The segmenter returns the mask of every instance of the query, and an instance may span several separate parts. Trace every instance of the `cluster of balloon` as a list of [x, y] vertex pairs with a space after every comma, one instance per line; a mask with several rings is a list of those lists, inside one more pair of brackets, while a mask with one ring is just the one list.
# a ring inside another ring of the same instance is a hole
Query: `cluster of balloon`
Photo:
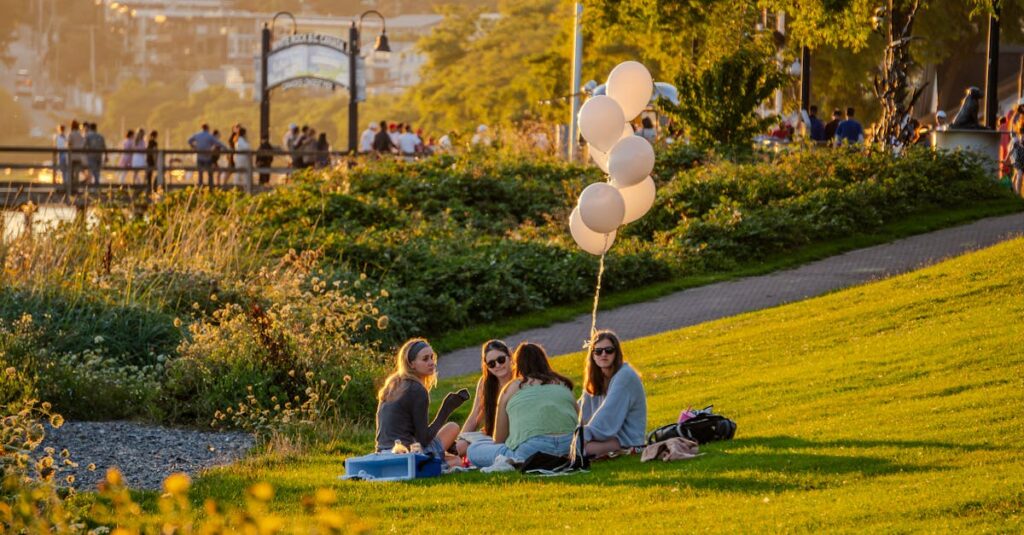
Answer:
[[629, 122], [636, 118], [645, 108], [652, 97], [654, 85], [650, 72], [640, 62], [628, 61], [617, 65], [610, 73], [607, 83], [607, 95], [593, 96], [581, 107], [578, 118], [581, 133], [588, 143], [588, 150], [596, 165], [609, 175], [609, 181], [591, 184], [584, 189], [570, 217], [570, 232], [578, 246], [585, 251], [601, 257], [612, 247], [619, 226], [638, 220], [649, 211], [655, 199], [655, 184], [650, 176], [655, 162], [654, 149], [644, 137], [635, 135]]
[[628, 61], [616, 66], [610, 73], [607, 83], [607, 95], [592, 96], [580, 109], [578, 119], [581, 133], [588, 143], [588, 151], [597, 166], [610, 176], [607, 181], [591, 184], [583, 190], [569, 220], [570, 232], [577, 245], [586, 252], [601, 257], [592, 313], [591, 336], [596, 332], [597, 311], [604, 265], [604, 255], [612, 247], [619, 226], [638, 220], [649, 211], [655, 199], [655, 184], [650, 175], [654, 168], [655, 158], [653, 147], [644, 137], [635, 135], [630, 122], [644, 110], [653, 95], [654, 83], [650, 72], [640, 62]]

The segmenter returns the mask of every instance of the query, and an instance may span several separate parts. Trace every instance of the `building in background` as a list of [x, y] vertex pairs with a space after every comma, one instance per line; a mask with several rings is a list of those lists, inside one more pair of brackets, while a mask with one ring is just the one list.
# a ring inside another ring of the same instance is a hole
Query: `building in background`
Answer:
[[[260, 33], [264, 23], [271, 20], [274, 14], [233, 9], [231, 0], [102, 0], [107, 11], [106, 20], [112, 31], [124, 34], [124, 49], [129, 51], [130, 63], [121, 71], [137, 76], [145, 82], [189, 79], [189, 88], [225, 85], [234, 91], [238, 87], [236, 72], [240, 74], [248, 88], [253, 87], [253, 59], [259, 53]], [[387, 32], [392, 52], [387, 62], [367, 60], [367, 90], [369, 95], [399, 93], [419, 82], [419, 70], [426, 58], [415, 49], [416, 42], [442, 21], [443, 16], [435, 14], [407, 14], [387, 19]], [[301, 14], [296, 14], [297, 32], [327, 34], [347, 40], [352, 18]], [[363, 23], [363, 50], [370, 50], [381, 28], [378, 18], [366, 18]], [[291, 19], [279, 16], [274, 29], [276, 39], [292, 33]]]

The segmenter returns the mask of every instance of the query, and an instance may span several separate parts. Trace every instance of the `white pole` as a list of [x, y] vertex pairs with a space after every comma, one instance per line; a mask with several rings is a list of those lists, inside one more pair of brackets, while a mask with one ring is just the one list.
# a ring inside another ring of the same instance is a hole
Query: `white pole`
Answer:
[[572, 94], [572, 108], [568, 144], [568, 152], [569, 162], [578, 160], [577, 152], [578, 126], [578, 115], [581, 104], [580, 94], [583, 46], [582, 26], [583, 4], [580, 0], [575, 3], [574, 48], [572, 82], [571, 88]]

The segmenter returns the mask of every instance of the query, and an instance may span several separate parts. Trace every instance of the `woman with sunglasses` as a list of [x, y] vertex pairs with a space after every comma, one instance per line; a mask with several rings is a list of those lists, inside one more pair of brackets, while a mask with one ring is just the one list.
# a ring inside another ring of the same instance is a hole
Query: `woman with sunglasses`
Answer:
[[[511, 351], [505, 343], [499, 340], [488, 340], [481, 348], [481, 366], [482, 374], [478, 381], [472, 410], [461, 430], [463, 434], [480, 431], [488, 437], [492, 437], [494, 432], [498, 399], [501, 389], [505, 387], [512, 378], [512, 372]], [[457, 450], [460, 456], [465, 456], [470, 442], [461, 438], [456, 443]]]
[[429, 392], [437, 382], [435, 353], [427, 341], [421, 338], [415, 338], [408, 341], [399, 349], [396, 359], [396, 370], [388, 376], [378, 394], [376, 448], [378, 452], [391, 450], [398, 441], [407, 447], [414, 443], [419, 443], [424, 452], [444, 460], [445, 453], [453, 444], [459, 431], [458, 425], [447, 420], [451, 413], [470, 397], [466, 389], [451, 393], [446, 396], [433, 421], [428, 424]]
[[590, 455], [599, 457], [624, 449], [643, 446], [645, 442], [645, 432], [647, 419], [646, 396], [640, 376], [624, 359], [618, 337], [611, 331], [606, 330], [595, 333], [589, 345], [590, 349], [585, 365], [583, 393], [579, 401], [581, 421], [584, 425], [585, 451]]
[[545, 350], [540, 345], [524, 342], [517, 347], [513, 356], [514, 368], [514, 377], [504, 388], [499, 398], [496, 413], [493, 441], [477, 441], [468, 447], [468, 458], [475, 466], [484, 467], [491, 466], [499, 455], [522, 462], [538, 451], [560, 456], [566, 456], [571, 448], [572, 435], [577, 425], [578, 412], [572, 391], [573, 381], [551, 370]]

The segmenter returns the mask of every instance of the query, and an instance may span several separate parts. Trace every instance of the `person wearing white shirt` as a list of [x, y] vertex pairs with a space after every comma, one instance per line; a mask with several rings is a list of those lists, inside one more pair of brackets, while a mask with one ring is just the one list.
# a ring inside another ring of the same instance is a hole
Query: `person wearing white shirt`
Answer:
[[368, 127], [361, 135], [358, 152], [361, 154], [370, 153], [373, 149], [373, 142], [379, 128], [376, 123], [371, 123]]
[[471, 145], [477, 145], [490, 146], [492, 142], [491, 138], [488, 132], [488, 127], [482, 124], [477, 127], [476, 132], [471, 139]]
[[415, 155], [417, 146], [422, 143], [421, 139], [413, 132], [410, 125], [405, 125], [405, 132], [399, 136], [398, 145], [400, 152], [407, 161], [411, 161]]
[[[66, 150], [68, 147], [68, 139], [65, 133], [65, 129], [64, 125], [58, 125], [57, 132], [54, 137], [54, 147], [59, 151], [62, 149]], [[60, 171], [62, 179], [62, 182], [66, 182], [69, 175], [69, 172], [67, 168], [68, 158], [67, 152], [58, 152], [58, 167]]]
[[240, 127], [238, 131], [238, 136], [235, 147], [236, 152], [235, 157], [235, 162], [238, 172], [233, 175], [236, 185], [244, 184], [250, 171], [252, 163], [252, 155], [247, 152], [251, 150], [251, 146], [246, 137], [246, 128]]

